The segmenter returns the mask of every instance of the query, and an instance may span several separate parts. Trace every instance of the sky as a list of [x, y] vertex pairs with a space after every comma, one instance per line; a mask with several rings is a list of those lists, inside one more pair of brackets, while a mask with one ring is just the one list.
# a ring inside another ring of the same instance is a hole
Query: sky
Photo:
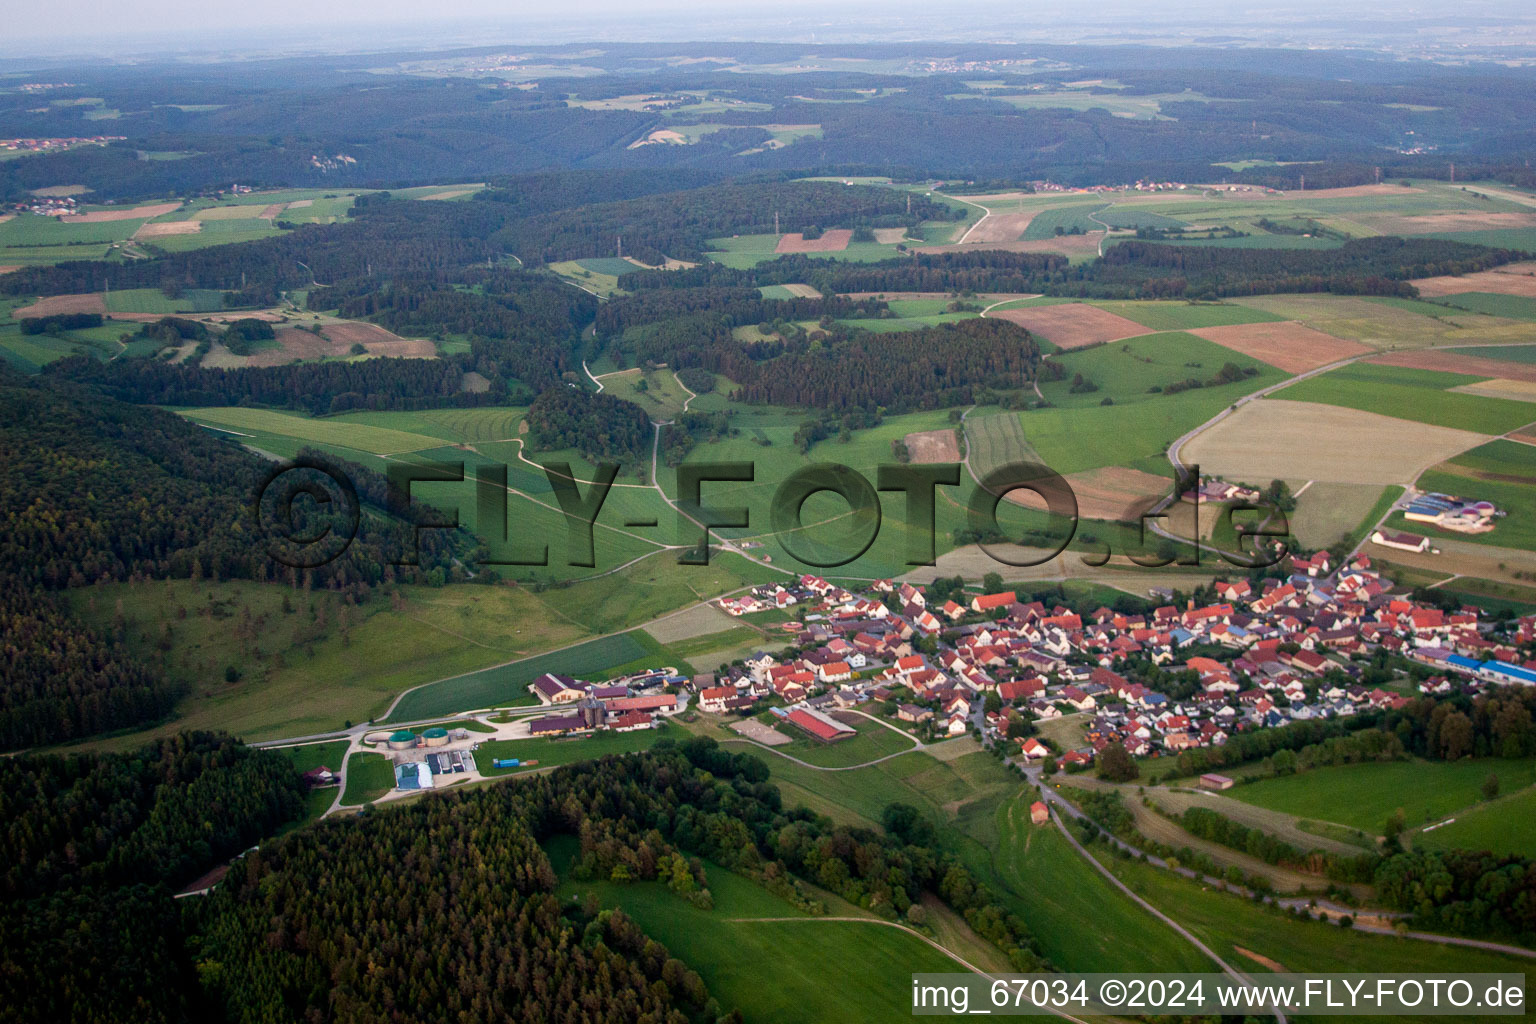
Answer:
[[1282, 5], [1226, 0], [1103, 0], [1089, 5], [1031, 0], [633, 0], [562, 0], [558, 3], [484, 0], [267, 0], [252, 4], [211, 3], [204, 0], [10, 0], [0, 49], [12, 54], [210, 51], [349, 51], [420, 47], [614, 41], [750, 40], [875, 42], [880, 40], [1073, 41], [1074, 32], [1099, 43], [1119, 32], [1127, 42], [1153, 38], [1208, 38], [1215, 34], [1327, 45], [1425, 33], [1425, 24], [1443, 23], [1455, 30], [1536, 21], [1536, 10], [1525, 0], [1460, 0], [1450, 5], [1407, 6], [1379, 0], [1355, 0], [1346, 7], [1333, 0], [1298, 0]]

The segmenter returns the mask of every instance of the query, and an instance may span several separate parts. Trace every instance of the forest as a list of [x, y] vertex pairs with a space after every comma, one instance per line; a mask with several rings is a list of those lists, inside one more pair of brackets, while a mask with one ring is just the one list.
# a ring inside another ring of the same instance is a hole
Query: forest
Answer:
[[[9, 938], [24, 940], [0, 975], [6, 1019], [108, 1022], [322, 1020], [424, 1022], [453, 1017], [539, 1021], [730, 1021], [738, 1018], [712, 998], [700, 977], [622, 915], [555, 899], [558, 872], [617, 881], [666, 878], [680, 897], [707, 905], [709, 872], [730, 869], [815, 912], [825, 912], [803, 883], [819, 885], [889, 921], [904, 920], [923, 897], [944, 901], [1021, 970], [1044, 968], [1029, 932], [954, 856], [935, 848], [935, 833], [909, 808], [889, 808], [880, 831], [836, 826], [803, 810], [785, 810], [761, 760], [725, 751], [708, 738], [661, 742], [649, 753], [600, 759], [488, 787], [444, 793], [264, 839], [300, 813], [300, 780], [287, 759], [208, 734], [187, 734], [124, 755], [20, 756], [0, 763], [10, 853], [0, 910]], [[171, 905], [169, 891], [241, 850], [248, 850], [210, 895]], [[569, 864], [552, 864], [544, 846], [560, 834], [577, 838], [577, 852]], [[87, 927], [49, 928], [64, 919]]]
[[526, 418], [529, 444], [538, 451], [574, 448], [593, 461], [614, 461], [634, 465], [646, 460], [652, 441], [650, 420], [639, 406], [611, 395], [560, 386], [547, 389], [530, 405]]
[[[113, 400], [77, 383], [45, 375], [27, 378], [0, 366], [0, 519], [0, 568], [7, 642], [0, 656], [0, 749], [12, 749], [141, 724], [165, 717], [180, 694], [133, 663], [122, 650], [121, 638], [87, 629], [69, 616], [50, 594], [103, 581], [179, 578], [278, 580], [296, 586], [301, 579], [271, 560], [267, 544], [251, 517], [250, 506], [270, 463], [172, 413]], [[306, 574], [308, 584], [347, 590], [362, 599], [372, 587], [405, 575], [453, 577], [455, 553], [470, 558], [479, 541], [463, 531], [423, 531], [417, 569], [398, 567], [405, 554], [418, 551], [412, 526], [387, 514], [384, 477], [356, 463], [335, 467], [353, 481], [365, 506], [356, 539], [344, 555]], [[434, 514], [425, 505], [412, 514], [423, 519]], [[339, 460], [317, 452], [309, 454], [335, 465]]]

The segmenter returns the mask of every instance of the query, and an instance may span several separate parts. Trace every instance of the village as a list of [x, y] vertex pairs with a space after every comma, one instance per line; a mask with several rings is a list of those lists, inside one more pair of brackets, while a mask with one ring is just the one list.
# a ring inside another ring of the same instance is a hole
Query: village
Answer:
[[[798, 736], [825, 745], [855, 737], [856, 714], [874, 717], [929, 743], [969, 734], [1025, 763], [1044, 762], [1068, 771], [1090, 768], [1104, 748], [1117, 744], [1138, 759], [1224, 745], [1236, 733], [1405, 706], [1413, 694], [1443, 695], [1495, 685], [1536, 685], [1536, 664], [1521, 651], [1536, 639], [1536, 615], [1496, 624], [1470, 608], [1448, 610], [1398, 595], [1363, 553], [1336, 567], [1327, 553], [1291, 558], [1289, 576], [1216, 582], [1213, 603], [1165, 604], [1143, 614], [1127, 614], [1103, 605], [1090, 613], [1021, 599], [1011, 591], [938, 599], [916, 584], [879, 580], [861, 595], [812, 574], [716, 602], [731, 616], [787, 611], [797, 619], [782, 624], [787, 646], [777, 653], [757, 652], [717, 672], [685, 676], [668, 669], [600, 683], [547, 673], [530, 686], [546, 711], [520, 728], [530, 738], [642, 729], [689, 710], [734, 718], [730, 728], [754, 742], [776, 747]], [[1070, 718], [1075, 729], [1042, 729], [1041, 725]]]

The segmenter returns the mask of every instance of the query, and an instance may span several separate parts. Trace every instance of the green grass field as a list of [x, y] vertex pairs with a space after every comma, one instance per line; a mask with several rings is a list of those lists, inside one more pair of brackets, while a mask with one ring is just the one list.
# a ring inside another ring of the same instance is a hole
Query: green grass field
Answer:
[[1467, 292], [1439, 297], [1435, 301], [1489, 315], [1511, 319], [1536, 320], [1536, 298], [1490, 293]]
[[1281, 319], [1278, 315], [1238, 304], [1222, 302], [1105, 301], [1090, 303], [1157, 331], [1186, 331], [1200, 328], [1277, 321]]
[[351, 755], [346, 768], [347, 778], [342, 798], [342, 805], [351, 806], [369, 803], [380, 798], [394, 788], [395, 780], [392, 762], [383, 755], [369, 752], [359, 752]]
[[644, 657], [647, 649], [633, 632], [591, 640], [570, 648], [432, 683], [414, 690], [404, 696], [389, 717], [389, 721], [411, 721], [485, 707], [524, 705], [538, 702], [527, 691], [528, 683], [546, 672], [557, 672], [582, 678], [598, 675]]
[[1089, 203], [1080, 205], [1060, 206], [1043, 210], [1035, 214], [1021, 236], [1026, 240], [1042, 240], [1056, 237], [1058, 226], [1064, 232], [1070, 232], [1074, 227], [1085, 233], [1104, 230], [1103, 226], [1088, 217], [1106, 208], [1104, 203]]
[[1504, 778], [1500, 775], [1501, 789], [1506, 795], [1484, 804], [1458, 812], [1453, 823], [1436, 828], [1432, 831], [1414, 833], [1411, 838], [1414, 848], [1487, 850], [1496, 853], [1536, 857], [1536, 788], [1528, 787], [1517, 792], [1511, 792], [1512, 787], [1503, 786]]
[[1536, 345], [1500, 345], [1483, 347], [1473, 346], [1458, 348], [1458, 354], [1488, 359], [1524, 364], [1536, 364]]
[[[1020, 796], [998, 802], [995, 813], [998, 845], [991, 853], [996, 874], [1016, 897], [1021, 912], [1055, 967], [1067, 971], [1202, 971], [1214, 969], [1209, 960], [1110, 885], [1070, 845], [1053, 824], [1034, 826], [1028, 818], [1029, 799]], [[1124, 941], [1132, 935], [1144, 937], [1137, 942]]]
[[222, 292], [212, 289], [189, 289], [176, 298], [169, 297], [156, 287], [113, 291], [106, 293], [104, 297], [107, 310], [112, 313], [154, 314], [201, 313], [217, 311], [224, 308]]
[[225, 428], [236, 433], [256, 433], [275, 434], [307, 441], [379, 455], [432, 449], [442, 446], [440, 438], [338, 419], [316, 418], [270, 410], [228, 407], [179, 410], [193, 422]]
[[1471, 759], [1452, 763], [1419, 760], [1324, 767], [1286, 777], [1270, 778], [1232, 788], [1226, 795], [1241, 801], [1305, 818], [1338, 823], [1380, 835], [1389, 817], [1400, 807], [1409, 826], [1432, 822], [1479, 803], [1481, 786], [1489, 774], [1497, 774], [1506, 792], [1536, 783], [1536, 760]]
[[1430, 424], [1499, 435], [1536, 420], [1536, 406], [1526, 402], [1483, 397], [1446, 390], [1483, 379], [1465, 375], [1361, 363], [1355, 363], [1300, 382], [1275, 393], [1274, 398], [1336, 405]]
[[[592, 894], [601, 906], [621, 908], [666, 949], [701, 974], [711, 994], [727, 1009], [738, 1009], [751, 1024], [855, 1024], [896, 1019], [910, 1013], [909, 978], [914, 971], [949, 972], [963, 970], [957, 962], [914, 935], [878, 922], [834, 920], [814, 917], [715, 865], [707, 866], [713, 909], [699, 910], [655, 881], [624, 884], [564, 879], [558, 894], [577, 902]], [[847, 961], [855, 955], [858, 969], [837, 971], [836, 984], [828, 984], [828, 965]], [[771, 983], [761, 973], [767, 964], [773, 965]]]
[[[1240, 950], [1273, 960], [1290, 972], [1523, 972], [1529, 970], [1529, 961], [1480, 950], [1364, 933], [1317, 921], [1298, 920], [1284, 913], [1202, 885], [1157, 867], [1107, 856], [1101, 846], [1094, 851], [1134, 891], [1191, 930], [1238, 970], [1260, 974], [1269, 969]], [[1395, 1018], [1400, 1021], [1425, 1019], [1421, 1016]], [[1367, 1018], [1384, 1022], [1393, 1018]]]
[[[1167, 332], [1059, 354], [1056, 358], [1068, 371], [1068, 379], [1041, 383], [1040, 390], [1055, 407], [1066, 409], [1098, 408], [1106, 397], [1119, 406], [1135, 403], [1158, 405], [1183, 403], [1190, 394], [1202, 392], [1224, 396], [1228, 403], [1261, 386], [1283, 379], [1284, 374], [1257, 360], [1237, 353], [1190, 333]], [[1227, 363], [1260, 371], [1257, 375], [1237, 382], [1175, 394], [1154, 393], [1149, 391], [1192, 379], [1203, 382], [1217, 374]], [[1099, 388], [1095, 391], [1075, 394], [1071, 392], [1073, 375], [1080, 373]], [[1025, 414], [1026, 425], [1032, 414]]]
[[519, 773], [524, 768], [497, 768], [492, 765], [495, 759], [517, 758], [523, 761], [537, 760], [540, 768], [569, 764], [613, 754], [629, 753], [647, 749], [662, 738], [677, 738], [677, 729], [664, 724], [655, 728], [620, 733], [604, 732], [564, 738], [545, 738], [521, 740], [494, 740], [481, 743], [475, 751], [476, 766], [483, 776], [493, 777]]
[[672, 372], [666, 369], [646, 371], [637, 368], [604, 376], [600, 381], [604, 391], [639, 406], [655, 422], [670, 422], [683, 411], [683, 406], [690, 397]]

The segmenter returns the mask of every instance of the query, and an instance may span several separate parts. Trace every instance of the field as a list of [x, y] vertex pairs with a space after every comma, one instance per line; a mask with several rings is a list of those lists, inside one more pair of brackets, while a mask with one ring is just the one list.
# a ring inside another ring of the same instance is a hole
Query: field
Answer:
[[1477, 382], [1472, 376], [1369, 364], [1352, 364], [1297, 383], [1276, 393], [1276, 399], [1341, 406], [1436, 426], [1499, 435], [1535, 421], [1536, 413], [1528, 403], [1506, 399], [1489, 398], [1453, 392], [1448, 389]]
[[774, 252], [779, 254], [821, 252], [840, 252], [848, 247], [853, 233], [851, 229], [827, 229], [818, 237], [809, 240], [799, 233], [785, 234], [780, 237], [775, 246]]
[[[1422, 470], [1453, 455], [1486, 442], [1490, 435], [1421, 424], [1407, 425], [1404, 420], [1345, 407], [1267, 398], [1245, 405], [1186, 444], [1180, 454], [1186, 462], [1201, 464], [1202, 471], [1234, 479], [1266, 482], [1272, 479], [1307, 480], [1380, 485], [1411, 482]], [[1318, 449], [1318, 438], [1348, 438], [1348, 443]], [[1404, 430], [1412, 430], [1413, 445], [1403, 445]]]
[[1052, 305], [994, 311], [992, 316], [1007, 320], [1045, 338], [1061, 349], [1070, 349], [1152, 333], [1142, 325], [1094, 306], [1078, 303]]
[[578, 677], [595, 676], [645, 657], [647, 649], [633, 632], [598, 638], [560, 651], [441, 680], [413, 690], [401, 699], [389, 716], [390, 721], [413, 721], [480, 708], [538, 703], [528, 692], [527, 685], [545, 672], [557, 672]]
[[1386, 354], [1370, 359], [1371, 364], [1385, 365], [1460, 374], [1476, 377], [1530, 382], [1536, 382], [1536, 362], [1531, 357], [1536, 350], [1529, 345], [1462, 348], [1451, 350], [1424, 350]]
[[1536, 342], [1536, 325], [1472, 313], [1464, 313], [1428, 302], [1314, 294], [1253, 296], [1244, 298], [1244, 305], [1264, 310], [1338, 338], [1355, 341], [1381, 351], [1420, 348], [1446, 344], [1508, 342]]
[[957, 442], [956, 431], [950, 427], [945, 429], [910, 433], [903, 438], [912, 463], [917, 464], [958, 462], [961, 458]]
[[[541, 599], [523, 588], [402, 587], [403, 604], [397, 612], [384, 597], [350, 608], [328, 591], [306, 595], [285, 586], [241, 582], [203, 583], [179, 580], [168, 583], [100, 585], [69, 592], [74, 611], [97, 628], [110, 628], [121, 601], [129, 651], [188, 690], [171, 720], [146, 731], [101, 742], [116, 749], [138, 746], [148, 738], [187, 729], [221, 729], [253, 741], [312, 734], [367, 721], [383, 713], [396, 694], [413, 685], [583, 639], [588, 631], [567, 621]], [[242, 675], [230, 683], [224, 678], [226, 666], [238, 666]], [[171, 649], [161, 652], [158, 641], [168, 627]]]
[[392, 762], [383, 755], [369, 752], [358, 752], [351, 755], [346, 766], [346, 784], [342, 797], [342, 805], [353, 806], [373, 802], [394, 789], [395, 779]]
[[[717, 866], [708, 865], [708, 882], [714, 909], [697, 909], [656, 882], [626, 884], [565, 879], [558, 893], [564, 898], [579, 899], [594, 895], [601, 906], [622, 908], [645, 932], [700, 973], [713, 996], [727, 1009], [740, 1009], [744, 1020], [755, 1024], [859, 1024], [866, 1021], [893, 1020], [910, 1012], [909, 977], [915, 971], [941, 972], [962, 970], [957, 962], [914, 935], [877, 920], [835, 920], [814, 917]], [[835, 985], [827, 984], [827, 965], [846, 961], [855, 949], [859, 969], [838, 971]], [[837, 901], [832, 916], [865, 915]], [[773, 984], [762, 983], [762, 964], [776, 965]]]
[[1536, 298], [1531, 297], [1481, 292], [1465, 292], [1443, 296], [1438, 300], [1454, 306], [1495, 317], [1528, 320], [1536, 319]]
[[[1484, 951], [1363, 933], [1318, 921], [1299, 920], [1232, 895], [1220, 892], [1155, 867], [1112, 857], [1098, 847], [1095, 854], [1134, 891], [1182, 923], [1238, 969], [1259, 974], [1273, 964], [1295, 972], [1340, 972], [1525, 971], [1529, 962]], [[1424, 1018], [1398, 1017], [1399, 1021]]]
[[381, 455], [422, 450], [441, 447], [441, 439], [430, 436], [334, 419], [317, 419], [269, 410], [228, 407], [183, 410], [182, 414], [195, 422], [227, 429], [237, 434], [256, 432], [274, 434]]
[[1457, 813], [1453, 822], [1430, 831], [1415, 832], [1411, 837], [1414, 848], [1487, 850], [1503, 854], [1516, 854], [1527, 857], [1536, 856], [1536, 788], [1527, 787], [1517, 792], [1500, 775], [1501, 792], [1507, 794], [1487, 803]]
[[1336, 338], [1297, 323], [1280, 322], [1260, 324], [1206, 327], [1195, 329], [1192, 333], [1242, 354], [1258, 359], [1291, 374], [1301, 373], [1345, 358], [1370, 352], [1370, 348], [1359, 343]]
[[[1283, 377], [1266, 366], [1189, 332], [1165, 332], [1059, 354], [1056, 361], [1066, 368], [1068, 379], [1042, 382], [1039, 388], [1052, 405], [1061, 408], [1099, 407], [1105, 398], [1111, 398], [1116, 406], [1129, 403], [1160, 405], [1183, 403], [1191, 391], [1201, 390], [1223, 395], [1233, 400], [1266, 383], [1276, 382]], [[1232, 383], [1177, 393], [1162, 393], [1171, 385], [1210, 379], [1228, 363], [1261, 371], [1258, 375]], [[1096, 386], [1096, 390], [1073, 393], [1073, 381], [1078, 374]]]
[[[1401, 488], [1346, 482], [1312, 481], [1298, 499], [1297, 507], [1288, 517], [1293, 534], [1309, 551], [1325, 548], [1371, 524], [1385, 512], [1386, 504], [1401, 494]], [[1292, 484], [1292, 493], [1304, 485]]]
[[732, 236], [708, 240], [711, 250], [705, 254], [710, 260], [737, 269], [745, 269], [776, 258], [782, 252], [797, 252], [816, 258], [831, 258], [861, 262], [881, 261], [899, 256], [894, 244], [883, 244], [879, 242], [848, 242], [838, 249], [827, 248], [843, 236], [843, 230], [833, 229], [824, 232], [823, 238], [802, 243], [806, 248], [779, 249], [781, 241], [799, 236], [765, 234]]
[[1333, 822], [1362, 830], [1373, 835], [1381, 834], [1389, 817], [1401, 807], [1409, 827], [1432, 822], [1479, 803], [1481, 786], [1489, 774], [1497, 774], [1505, 793], [1536, 784], [1536, 760], [1469, 759], [1456, 762], [1414, 760], [1326, 767], [1237, 786], [1225, 793], [1229, 797], [1307, 819]]
[[1472, 292], [1536, 298], [1536, 263], [1514, 263], [1490, 270], [1461, 275], [1419, 279], [1412, 282], [1422, 295], [1433, 297], [1453, 296], [1459, 293]]
[[655, 422], [669, 422], [682, 412], [691, 397], [670, 370], [644, 371], [638, 367], [598, 377], [603, 391], [638, 405]]
[[1225, 302], [1101, 301], [1093, 303], [1098, 307], [1157, 331], [1193, 331], [1199, 328], [1270, 322], [1280, 319], [1277, 315], [1238, 304]]

